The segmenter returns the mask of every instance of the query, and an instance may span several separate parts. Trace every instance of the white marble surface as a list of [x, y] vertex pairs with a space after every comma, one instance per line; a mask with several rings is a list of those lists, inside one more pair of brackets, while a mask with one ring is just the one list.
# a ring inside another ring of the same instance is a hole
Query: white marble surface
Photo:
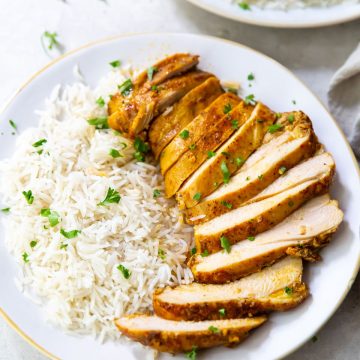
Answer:
[[[205, 12], [181, 0], [65, 0], [0, 0], [0, 106], [4, 105], [14, 92], [29, 76], [47, 63], [50, 59], [43, 51], [40, 42], [40, 36], [45, 30], [56, 31], [66, 50], [70, 50], [86, 43], [106, 36], [134, 32], [187, 32], [207, 34], [234, 40], [256, 49], [274, 58], [292, 70], [325, 102], [329, 80], [335, 71], [345, 60], [360, 40], [360, 21], [333, 27], [310, 30], [286, 30], [262, 28], [236, 23]], [[358, 279], [343, 304], [333, 317], [318, 334], [318, 341], [309, 343], [287, 359], [293, 360], [325, 360], [355, 360], [360, 359], [360, 280]], [[0, 360], [41, 360], [46, 359], [24, 341], [0, 319]]]

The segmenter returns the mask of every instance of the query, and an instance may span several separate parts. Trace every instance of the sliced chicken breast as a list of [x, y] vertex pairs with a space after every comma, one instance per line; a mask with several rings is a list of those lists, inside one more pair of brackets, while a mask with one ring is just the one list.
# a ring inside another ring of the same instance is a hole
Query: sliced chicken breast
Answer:
[[300, 256], [310, 261], [319, 259], [318, 250], [329, 242], [330, 237], [337, 229], [343, 219], [343, 214], [335, 200], [331, 200], [328, 193], [311, 200], [275, 227], [248, 240], [242, 241], [231, 247], [230, 253], [221, 252], [208, 256], [195, 255], [190, 259], [189, 264], [194, 275], [196, 281], [200, 282], [217, 284], [235, 280], [258, 271], [264, 267], [269, 265], [287, 254]]
[[159, 85], [152, 85], [149, 89], [144, 86], [137, 90], [135, 89], [131, 92], [126, 92], [123, 94], [117, 94], [112, 97], [113, 104], [109, 107], [111, 113], [108, 119], [109, 126], [114, 129], [121, 131], [127, 136], [133, 138], [147, 128], [153, 118], [160, 114], [168, 107], [174, 104], [188, 92], [206, 80], [213, 75], [200, 71], [191, 71], [179, 76], [173, 77], [165, 81]]
[[238, 127], [241, 127], [249, 118], [253, 110], [253, 106], [240, 102], [231, 112], [224, 116], [216, 123], [207, 127], [202, 130], [202, 136], [194, 144], [190, 145], [190, 149], [186, 151], [170, 169], [165, 173], [165, 190], [166, 196], [170, 197], [175, 194], [185, 180], [203, 163], [211, 156], [213, 156], [214, 151], [234, 133]]
[[286, 257], [275, 264], [247, 277], [231, 283], [220, 285], [203, 284], [195, 283], [173, 287], [166, 287], [155, 291], [153, 301], [155, 313], [160, 317], [172, 320], [191, 320], [195, 321], [221, 319], [219, 310], [224, 309], [226, 318], [236, 318], [274, 311], [284, 311], [296, 307], [308, 296], [308, 289], [302, 281], [302, 258]]
[[[278, 137], [263, 146], [267, 147], [268, 155], [257, 162], [251, 167], [241, 168], [239, 172], [231, 178], [228, 184], [224, 184], [197, 205], [185, 211], [186, 222], [190, 224], [197, 224], [205, 222], [241, 206], [245, 201], [249, 200], [271, 184], [280, 177], [288, 178], [288, 170], [301, 161], [313, 155], [317, 147], [317, 141], [311, 128], [299, 133], [298, 128], [294, 128], [294, 132], [289, 134], [288, 141], [278, 145]], [[268, 145], [275, 143], [273, 148]], [[249, 159], [256, 155], [257, 150]], [[262, 147], [258, 148], [261, 152]]]
[[179, 136], [175, 137], [165, 148], [162, 153], [160, 159], [160, 167], [163, 175], [177, 162], [181, 155], [188, 151], [191, 145], [196, 143], [204, 134], [204, 132], [211, 126], [219, 121], [224, 115], [227, 110], [234, 108], [242, 100], [237, 96], [231, 93], [225, 93], [219, 97], [185, 127], [179, 132]]
[[269, 229], [283, 220], [307, 201], [315, 196], [327, 192], [333, 175], [333, 167], [326, 166], [320, 176], [314, 178], [306, 179], [298, 185], [262, 200], [254, 202], [231, 211], [230, 212], [215, 218], [203, 224], [195, 226], [195, 240], [197, 251], [201, 253], [205, 251], [212, 253], [222, 250], [221, 240], [234, 244], [242, 240], [246, 239]]
[[210, 77], [209, 79], [189, 92], [187, 94], [171, 107], [165, 110], [163, 114], [159, 115], [153, 122], [150, 127], [149, 136], [149, 142], [152, 150], [156, 158], [159, 158], [161, 152], [170, 142], [173, 138], [179, 134], [181, 130], [197, 116], [219, 96], [223, 93], [219, 80], [214, 77]]
[[194, 348], [202, 349], [221, 345], [232, 346], [241, 342], [248, 334], [252, 330], [263, 324], [267, 319], [265, 316], [241, 319], [219, 320], [197, 322], [189, 321], [173, 321], [160, 318], [155, 316], [139, 315], [132, 315], [115, 320], [115, 324], [125, 337], [126, 336], [133, 340], [154, 348], [160, 351], [173, 353], [190, 351]]
[[263, 104], [258, 103], [250, 117], [243, 126], [242, 126], [217, 150], [216, 155], [204, 162], [183, 185], [176, 195], [176, 198], [181, 208], [189, 208], [195, 206], [199, 201], [198, 193], [202, 199], [217, 189], [220, 184], [229, 182], [231, 176], [251, 154], [255, 150], [261, 145], [264, 136], [275, 119], [274, 113]]

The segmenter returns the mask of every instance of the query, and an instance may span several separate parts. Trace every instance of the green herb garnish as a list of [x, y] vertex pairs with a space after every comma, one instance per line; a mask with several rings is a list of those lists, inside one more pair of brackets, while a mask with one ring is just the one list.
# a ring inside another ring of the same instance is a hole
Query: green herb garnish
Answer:
[[250, 105], [248, 104], [252, 105], [255, 105], [256, 103], [254, 94], [248, 94], [250, 95], [246, 96], [244, 100], [245, 104]]
[[251, 10], [250, 6], [247, 2], [243, 1], [241, 2], [239, 2], [238, 5], [241, 9], [246, 10]]
[[118, 150], [111, 148], [109, 151], [109, 155], [114, 158], [116, 158], [123, 157]]
[[317, 340], [318, 342], [318, 338], [315, 334], [311, 339], [311, 340], [314, 344]]
[[143, 162], [145, 159], [145, 154], [149, 152], [150, 148], [148, 144], [144, 142], [139, 138], [136, 138], [134, 142], [134, 147], [136, 151], [134, 155], [135, 159], [136, 159]]
[[30, 247], [33, 248], [37, 245], [37, 241], [33, 240], [30, 242]]
[[57, 39], [58, 35], [56, 32], [50, 33], [52, 32], [46, 31], [45, 31], [42, 36], [42, 39], [44, 39], [48, 42], [47, 47], [50, 51], [51, 50], [55, 47], [57, 47], [60, 45]]
[[295, 118], [294, 114], [289, 114], [287, 117], [288, 122], [291, 124], [294, 122]]
[[29, 191], [23, 191], [22, 193], [24, 196], [28, 204], [32, 204], [34, 200], [34, 197], [31, 190], [27, 190]]
[[121, 264], [120, 263], [117, 267], [118, 270], [121, 271], [121, 272], [125, 279], [129, 279], [131, 275], [131, 272], [125, 267]]
[[207, 154], [208, 159], [209, 159], [215, 156], [217, 154], [213, 151], [208, 151]]
[[195, 150], [196, 148], [196, 144], [191, 144], [189, 147], [190, 150]]
[[1, 212], [5, 213], [9, 213], [10, 211], [10, 207], [6, 208], [2, 208], [1, 211]]
[[222, 317], [226, 316], [226, 310], [223, 308], [219, 309], [218, 311], [221, 317], [222, 315]]
[[120, 196], [118, 191], [109, 187], [106, 195], [104, 200], [97, 204], [99, 206], [103, 206], [114, 203], [119, 203], [121, 199], [121, 196]]
[[238, 95], [238, 89], [232, 87], [228, 87], [230, 88], [227, 88], [227, 92], [232, 93], [236, 95]]
[[229, 103], [225, 105], [223, 110], [224, 114], [228, 114], [232, 109], [232, 105]]
[[232, 120], [231, 123], [232, 128], [236, 130], [237, 129], [239, 128], [238, 120]]
[[17, 131], [17, 126], [15, 122], [11, 119], [9, 121], [10, 126], [16, 131]]
[[200, 255], [203, 257], [207, 257], [209, 254], [208, 250], [206, 248]]
[[222, 248], [228, 253], [230, 253], [231, 249], [231, 245], [227, 237], [223, 236], [221, 236], [220, 239], [220, 243]]
[[48, 141], [45, 139], [41, 139], [36, 142], [31, 145], [36, 148], [36, 147], [40, 147], [41, 146]]
[[194, 200], [199, 201], [200, 200], [202, 195], [201, 194], [200, 192], [197, 192], [193, 197]]
[[255, 239], [255, 237], [253, 236], [249, 236], [246, 238], [250, 241], [254, 241]]
[[186, 130], [183, 130], [179, 135], [183, 140], [184, 138], [184, 140], [188, 138], [190, 133], [189, 132], [189, 131], [185, 129]]
[[153, 75], [159, 70], [155, 67], [152, 67], [152, 66], [148, 68], [147, 71], [147, 76], [149, 81], [152, 81], [153, 77]]
[[166, 258], [166, 254], [164, 250], [159, 248], [158, 251], [158, 256], [163, 260], [167, 259]]
[[278, 169], [280, 170], [278, 171], [280, 175], [283, 175], [287, 170], [288, 169], [284, 166], [282, 166]]
[[236, 164], [238, 167], [242, 165], [245, 161], [243, 158], [239, 157], [238, 156], [235, 160]]
[[286, 286], [284, 290], [286, 294], [290, 296], [291, 295], [293, 294], [293, 289], [287, 286]]
[[108, 117], [97, 117], [99, 118], [94, 118], [87, 120], [88, 124], [94, 126], [95, 126], [96, 129], [107, 129], [109, 128], [108, 121]]
[[153, 198], [158, 198], [161, 194], [160, 190], [156, 189], [154, 189], [153, 192]]
[[261, 175], [258, 175], [258, 179], [261, 180], [265, 179], [264, 178], [263, 174], [259, 174]]
[[43, 208], [42, 210], [41, 208], [40, 214], [41, 216], [49, 218], [48, 219], [51, 227], [52, 227], [56, 226], [59, 222], [60, 216], [57, 212], [47, 208]]
[[121, 61], [119, 60], [115, 60], [108, 63], [114, 68], [120, 67], [121, 65]]
[[60, 232], [64, 237], [68, 239], [72, 239], [78, 236], [81, 232], [81, 230], [75, 230], [65, 231], [62, 227], [60, 231]]
[[223, 175], [223, 181], [225, 184], [229, 183], [230, 179], [230, 175], [231, 175], [226, 163], [224, 162], [222, 162], [220, 166], [221, 171]]
[[290, 207], [294, 206], [294, 203], [291, 199], [288, 203], [289, 208]]
[[220, 331], [217, 327], [211, 326], [207, 329], [213, 333], [220, 333]]
[[105, 100], [100, 96], [96, 101], [96, 102], [100, 107], [104, 107], [105, 105]]
[[191, 255], [197, 254], [196, 253], [196, 247], [193, 247], [191, 250]]
[[195, 346], [193, 346], [191, 351], [186, 353], [186, 355], [185, 353], [187, 359], [194, 360], [196, 360], [197, 354], [197, 347]]
[[221, 201], [221, 204], [227, 208], [230, 209], [232, 209], [233, 205], [230, 203], [226, 201]]
[[63, 249], [65, 249], [66, 250], [68, 246], [69, 245], [65, 243], [61, 243], [60, 246], [61, 251]]
[[25, 251], [22, 255], [23, 261], [26, 263], [30, 262], [29, 261], [29, 256]]
[[255, 77], [253, 73], [249, 73], [247, 77], [248, 80], [251, 81], [255, 79]]
[[125, 96], [129, 95], [133, 87], [133, 84], [131, 79], [127, 79], [120, 85], [118, 85], [118, 88], [120, 92], [123, 96]]
[[282, 129], [283, 127], [283, 125], [279, 124], [272, 124], [274, 125], [270, 125], [268, 129], [268, 132], [272, 134]]

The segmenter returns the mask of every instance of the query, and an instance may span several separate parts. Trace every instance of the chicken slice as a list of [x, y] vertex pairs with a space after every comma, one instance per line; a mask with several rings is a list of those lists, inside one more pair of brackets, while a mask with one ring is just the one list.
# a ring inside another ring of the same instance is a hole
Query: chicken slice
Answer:
[[323, 167], [320, 176], [307, 178], [306, 173], [299, 184], [286, 190], [258, 201], [246, 205], [215, 218], [206, 223], [195, 226], [195, 240], [197, 251], [201, 253], [205, 251], [212, 253], [222, 250], [221, 240], [234, 244], [269, 229], [283, 220], [290, 214], [300, 207], [301, 205], [315, 196], [327, 192], [333, 176], [334, 170], [333, 166], [329, 165]]
[[239, 165], [247, 159], [253, 151], [261, 145], [263, 138], [269, 127], [275, 121], [275, 116], [273, 112], [263, 104], [258, 103], [247, 122], [236, 131], [217, 151], [215, 156], [209, 159], [201, 165], [183, 185], [175, 196], [181, 208], [189, 208], [195, 206], [198, 202], [198, 193], [203, 198], [215, 191], [219, 185], [230, 180], [230, 176], [239, 169]]
[[223, 93], [219, 80], [214, 77], [210, 77], [209, 79], [189, 92], [180, 100], [162, 114], [157, 117], [150, 126], [149, 137], [150, 146], [156, 158], [159, 158], [161, 152], [180, 131], [197, 116], [219, 96]]
[[133, 138], [147, 128], [152, 119], [176, 102], [188, 92], [212, 76], [214, 76], [209, 73], [195, 70], [178, 76], [170, 78], [159, 85], [153, 85], [148, 89], [144, 86], [140, 89], [135, 89], [127, 95], [117, 94], [112, 97], [113, 104], [110, 105], [109, 110], [111, 113], [108, 119], [109, 126], [114, 129], [121, 131], [127, 136]]
[[226, 93], [221, 95], [194, 119], [179, 131], [179, 136], [175, 137], [164, 149], [160, 157], [160, 167], [163, 175], [169, 170], [171, 166], [175, 164], [181, 156], [183, 154], [188, 151], [190, 146], [195, 143], [203, 136], [205, 131], [211, 126], [219, 121], [224, 115], [227, 108], [231, 109], [240, 103], [241, 99], [237, 96], [231, 93]]
[[[202, 136], [194, 144], [190, 145], [190, 149], [184, 153], [172, 167], [165, 173], [165, 192], [168, 197], [170, 197], [175, 194], [185, 180], [203, 163], [209, 158], [209, 151], [212, 157], [213, 152], [235, 132], [237, 127], [241, 127], [249, 118], [254, 108], [252, 105], [248, 105], [241, 101], [231, 112], [224, 116], [216, 123], [205, 128], [202, 132]], [[182, 204], [180, 202], [179, 207], [181, 208]], [[234, 126], [234, 121], [236, 122], [236, 126]]]
[[126, 336], [145, 345], [150, 346], [160, 351], [173, 353], [190, 351], [194, 348], [200, 349], [213, 347], [221, 345], [236, 345], [246, 338], [249, 332], [263, 324], [268, 319], [264, 316], [240, 319], [218, 320], [197, 322], [191, 321], [173, 321], [160, 318], [156, 316], [140, 315], [127, 316], [116, 320], [115, 323], [119, 330]]
[[166, 287], [155, 291], [153, 299], [154, 311], [158, 316], [171, 320], [191, 320], [195, 321], [221, 319], [219, 309], [225, 309], [225, 318], [236, 318], [274, 311], [284, 311], [295, 307], [308, 297], [308, 289], [302, 281], [302, 258], [286, 257], [275, 264], [259, 272], [231, 283], [219, 285], [192, 283], [188, 285], [182, 285], [175, 287]]
[[[283, 134], [287, 136], [288, 141], [278, 145], [279, 136], [263, 146], [267, 149], [267, 156], [260, 159], [252, 167], [242, 167], [239, 172], [232, 177], [228, 184], [224, 184], [211, 194], [205, 198], [197, 205], [185, 211], [186, 221], [190, 224], [197, 224], [205, 222], [241, 206], [244, 202], [252, 198], [272, 183], [281, 176], [288, 178], [287, 171], [299, 162], [312, 156], [316, 150], [317, 146], [317, 140], [312, 129], [311, 125], [305, 130], [299, 132], [296, 126], [292, 132], [287, 132]], [[252, 162], [252, 157], [257, 155], [257, 150], [248, 160]], [[263, 151], [261, 146], [258, 151]], [[274, 146], [269, 146], [274, 142]]]
[[272, 229], [257, 235], [254, 239], [242, 241], [231, 247], [230, 253], [221, 252], [205, 257], [196, 254], [188, 261], [196, 281], [200, 282], [217, 284], [235, 280], [258, 271], [262, 268], [269, 265], [286, 254], [300, 256], [310, 261], [319, 260], [318, 250], [329, 242], [330, 237], [337, 229], [343, 219], [343, 214], [335, 200], [331, 200], [328, 193], [311, 200]]

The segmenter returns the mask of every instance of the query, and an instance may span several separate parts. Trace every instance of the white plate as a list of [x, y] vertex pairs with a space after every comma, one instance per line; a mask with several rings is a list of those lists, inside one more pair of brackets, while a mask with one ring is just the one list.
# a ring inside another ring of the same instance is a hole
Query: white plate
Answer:
[[284, 28], [304, 28], [325, 26], [342, 23], [353, 20], [360, 17], [360, 4], [344, 4], [323, 8], [292, 9], [287, 11], [267, 9], [262, 9], [252, 6], [250, 11], [242, 9], [234, 3], [228, 0], [186, 0], [212, 13], [241, 22], [257, 25], [264, 26]]
[[[124, 63], [129, 61], [140, 67], [146, 67], [157, 59], [175, 52], [193, 52], [201, 55], [201, 68], [212, 71], [223, 80], [241, 81], [244, 95], [251, 93], [277, 111], [284, 111], [298, 108], [304, 110], [312, 119], [319, 138], [334, 155], [337, 166], [337, 176], [331, 191], [345, 213], [345, 221], [329, 246], [322, 253], [325, 261], [307, 267], [306, 276], [312, 295], [304, 304], [292, 311], [271, 315], [269, 322], [236, 349], [218, 348], [206, 352], [206, 359], [243, 359], [270, 360], [285, 356], [303, 344], [325, 323], [340, 305], [350, 288], [359, 269], [360, 253], [359, 225], [360, 202], [359, 196], [360, 188], [357, 164], [343, 135], [330, 115], [316, 97], [288, 70], [268, 57], [238, 44], [210, 37], [180, 34], [145, 34], [102, 41], [80, 49], [59, 59], [31, 79], [13, 99], [1, 115], [0, 131], [5, 133], [0, 138], [0, 158], [9, 157], [14, 149], [14, 140], [7, 119], [13, 119], [18, 124], [20, 131], [37, 123], [34, 109], [43, 108], [43, 102], [55, 85], [74, 82], [73, 67], [78, 64], [86, 80], [93, 86], [108, 70], [110, 60], [121, 58]], [[40, 309], [27, 299], [15, 288], [14, 279], [17, 270], [13, 260], [6, 251], [1, 240], [0, 253], [0, 310], [22, 336], [28, 336], [27, 340], [49, 356], [68, 360], [77, 359], [97, 360], [132, 359], [129, 348], [121, 344], [107, 343], [102, 345], [90, 338], [80, 338], [67, 335], [45, 323]], [[248, 86], [247, 75], [252, 71], [256, 77], [252, 87]], [[0, 240], [5, 236], [0, 227]], [[295, 106], [291, 100], [296, 100]]]

